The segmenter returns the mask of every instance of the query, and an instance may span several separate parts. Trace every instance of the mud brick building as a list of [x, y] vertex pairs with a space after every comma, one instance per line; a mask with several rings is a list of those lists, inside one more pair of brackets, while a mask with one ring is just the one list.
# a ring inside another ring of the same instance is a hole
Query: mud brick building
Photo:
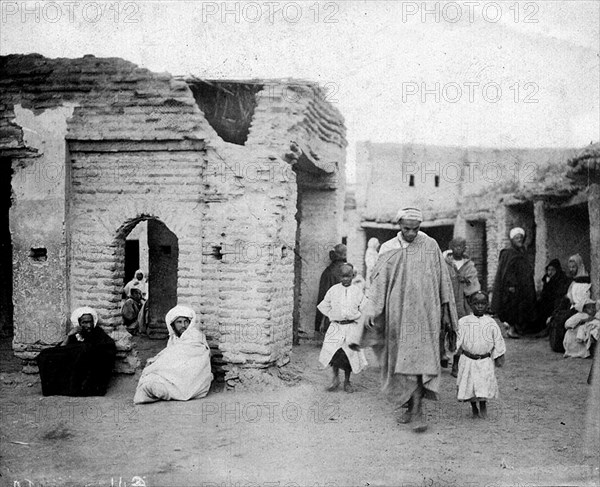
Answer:
[[[569, 255], [580, 253], [598, 288], [597, 244], [597, 188], [591, 183], [597, 176], [593, 149], [578, 157], [579, 149], [505, 149], [446, 147], [411, 144], [378, 144], [366, 142], [357, 144], [357, 182], [347, 196], [344, 235], [348, 242], [350, 259], [363, 267], [367, 240], [375, 236], [382, 242], [393, 237], [400, 230], [394, 218], [399, 207], [414, 205], [424, 210], [423, 230], [437, 240], [443, 251], [453, 236], [462, 236], [467, 239], [470, 256], [477, 266], [481, 281], [488, 290], [492, 289], [500, 250], [509, 244], [508, 232], [514, 225], [526, 228], [529, 257], [535, 268], [536, 286], [541, 287], [541, 279], [548, 261], [557, 257], [565, 267]], [[577, 173], [568, 179], [569, 160], [575, 167]]]
[[596, 298], [600, 298], [600, 143], [595, 143], [585, 148], [568, 162], [569, 166], [567, 176], [585, 188], [590, 225], [590, 256], [591, 270], [590, 275], [592, 283], [592, 288]]
[[137, 225], [146, 221], [149, 274], [149, 307], [151, 332], [164, 334], [164, 312], [177, 303], [190, 305], [197, 311], [217, 363], [231, 380], [241, 376], [246, 368], [263, 368], [288, 362], [295, 331], [303, 327], [302, 317], [314, 311], [319, 274], [327, 264], [329, 247], [340, 241], [345, 185], [345, 130], [342, 117], [315, 84], [290, 81], [216, 81], [175, 78], [166, 73], [157, 74], [118, 58], [47, 59], [38, 55], [13, 55], [0, 58], [0, 170], [4, 187], [1, 213], [2, 281], [13, 284], [2, 289], [2, 325], [14, 328], [13, 352], [26, 361], [26, 369], [34, 371], [32, 360], [41, 348], [58, 342], [65, 331], [65, 318], [73, 308], [87, 304], [98, 309], [102, 324], [119, 341], [119, 371], [130, 372], [139, 364], [129, 339], [120, 325], [121, 290], [130, 277], [124, 270], [137, 267], [139, 255], [127, 237]]

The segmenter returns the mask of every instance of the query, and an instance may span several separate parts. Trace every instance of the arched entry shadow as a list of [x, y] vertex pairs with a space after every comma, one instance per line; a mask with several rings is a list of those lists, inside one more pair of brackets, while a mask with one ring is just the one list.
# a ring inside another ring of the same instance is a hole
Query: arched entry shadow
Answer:
[[161, 338], [166, 336], [167, 332], [164, 318], [167, 312], [177, 304], [177, 291], [179, 248], [178, 237], [161, 221], [155, 217], [143, 215], [127, 222], [117, 231], [117, 252], [118, 260], [115, 267], [115, 274], [123, 278], [125, 269], [126, 251], [125, 241], [127, 237], [137, 224], [143, 221], [148, 221], [148, 242], [148, 333], [155, 338]]

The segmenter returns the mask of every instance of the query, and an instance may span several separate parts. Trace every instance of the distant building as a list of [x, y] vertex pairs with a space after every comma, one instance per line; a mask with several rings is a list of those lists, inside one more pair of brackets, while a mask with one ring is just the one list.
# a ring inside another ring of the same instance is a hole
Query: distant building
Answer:
[[[522, 226], [527, 232], [527, 249], [535, 269], [536, 283], [538, 287], [546, 265], [551, 258], [558, 258], [565, 267], [569, 255], [580, 252], [589, 270], [592, 252], [589, 223], [594, 224], [590, 205], [589, 185], [580, 177], [575, 180], [567, 179], [568, 161], [576, 156], [579, 151], [575, 149], [504, 149], [447, 147], [411, 144], [380, 144], [364, 142], [357, 145], [356, 181], [346, 201], [354, 201], [355, 210], [347, 204], [344, 235], [348, 243], [350, 259], [362, 269], [368, 238], [377, 237], [382, 242], [395, 236], [400, 229], [394, 218], [399, 208], [418, 205], [424, 212], [423, 230], [437, 240], [442, 250], [446, 249], [453, 235], [467, 238], [469, 253], [477, 267], [484, 288], [491, 290], [496, 271], [499, 251], [509, 244], [508, 231], [514, 226]], [[591, 271], [597, 275], [598, 265]]]

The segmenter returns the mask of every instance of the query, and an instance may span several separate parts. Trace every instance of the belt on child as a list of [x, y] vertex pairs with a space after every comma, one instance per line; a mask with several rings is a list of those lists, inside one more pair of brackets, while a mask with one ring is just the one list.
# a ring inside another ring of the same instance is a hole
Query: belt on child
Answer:
[[491, 353], [489, 352], [485, 354], [480, 355], [478, 354], [473, 354], [464, 350], [461, 352], [467, 357], [473, 360], [479, 360], [491, 357]]
[[342, 325], [354, 323], [357, 320], [334, 320], [335, 323], [342, 324]]

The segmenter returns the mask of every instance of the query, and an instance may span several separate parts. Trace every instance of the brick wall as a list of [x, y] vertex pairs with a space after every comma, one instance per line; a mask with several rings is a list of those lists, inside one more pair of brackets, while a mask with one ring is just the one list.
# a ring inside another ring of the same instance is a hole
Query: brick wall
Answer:
[[[0, 156], [35, 156], [36, 145], [28, 144], [14, 114], [18, 103], [42, 112], [64, 107], [74, 113], [65, 125], [69, 151], [65, 166], [65, 130], [54, 139], [62, 143], [61, 168], [68, 184], [55, 196], [63, 203], [54, 216], [64, 227], [55, 240], [68, 247], [63, 259], [62, 291], [58, 285], [42, 297], [60, 308], [54, 321], [59, 336], [58, 315], [79, 305], [96, 306], [105, 326], [112, 329], [120, 324], [120, 296], [124, 275], [124, 247], [126, 235], [142, 220], [161, 221], [177, 238], [177, 300], [199, 311], [202, 326], [214, 351], [215, 362], [224, 368], [229, 379], [237, 378], [242, 368], [286, 364], [291, 350], [294, 295], [310, 296], [315, 264], [327, 255], [329, 245], [340, 240], [345, 180], [345, 131], [341, 114], [324, 100], [324, 94], [310, 84], [293, 84], [288, 88], [298, 96], [291, 98], [269, 86], [259, 94], [246, 145], [226, 144], [204, 118], [186, 82], [172, 79], [169, 74], [155, 74], [120, 59], [48, 60], [38, 55], [2, 57], [2, 117], [0, 121]], [[302, 289], [294, 289], [294, 260], [297, 232], [297, 192], [306, 192], [303, 224], [309, 231], [298, 233], [300, 248], [318, 247], [298, 277]], [[17, 291], [31, 285], [31, 275], [15, 280]], [[20, 213], [16, 224], [40, 222]], [[28, 319], [19, 319], [14, 328], [26, 330]], [[296, 173], [305, 175], [301, 185], [297, 180]], [[22, 248], [17, 231], [17, 253]], [[52, 299], [61, 291], [64, 300]], [[23, 343], [24, 349], [31, 350], [31, 343]], [[39, 204], [48, 206], [44, 195]]]

